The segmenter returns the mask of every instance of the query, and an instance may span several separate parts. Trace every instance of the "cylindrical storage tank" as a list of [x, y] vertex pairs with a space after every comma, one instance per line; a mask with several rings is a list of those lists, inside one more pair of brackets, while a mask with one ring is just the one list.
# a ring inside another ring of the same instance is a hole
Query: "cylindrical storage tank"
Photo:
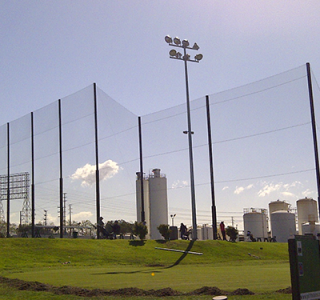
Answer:
[[276, 211], [287, 211], [288, 213], [290, 206], [290, 204], [285, 201], [284, 201], [276, 200], [278, 201], [273, 201], [269, 203], [269, 209], [270, 217], [272, 213]]
[[309, 222], [318, 222], [318, 217], [317, 202], [311, 198], [305, 198], [297, 201], [298, 222], [298, 226], [299, 234], [302, 234], [302, 224]]
[[254, 238], [259, 238], [263, 239], [268, 237], [268, 225], [267, 216], [265, 213], [255, 212], [248, 212], [250, 213], [246, 213], [243, 215], [244, 223], [244, 233], [246, 237], [248, 231], [250, 231]]
[[163, 239], [157, 228], [160, 224], [168, 224], [168, 216], [167, 193], [167, 180], [165, 176], [160, 174], [160, 169], [154, 169], [153, 171], [154, 175], [149, 175], [149, 200], [150, 218], [150, 222], [148, 227], [150, 235], [150, 239]]
[[284, 243], [288, 242], [289, 237], [295, 235], [296, 233], [296, 228], [295, 215], [294, 213], [290, 213], [285, 210], [281, 210], [283, 211], [276, 211], [272, 213], [270, 219], [271, 223], [272, 237], [275, 237], [277, 242], [284, 242]]
[[302, 224], [302, 235], [309, 234], [314, 234], [312, 235], [317, 236], [317, 234], [320, 234], [320, 225], [319, 223], [309, 222]]
[[205, 240], [212, 240], [213, 238], [213, 229], [210, 225], [210, 227], [208, 226], [204, 226], [201, 228], [202, 234], [201, 232], [202, 236], [202, 239]]

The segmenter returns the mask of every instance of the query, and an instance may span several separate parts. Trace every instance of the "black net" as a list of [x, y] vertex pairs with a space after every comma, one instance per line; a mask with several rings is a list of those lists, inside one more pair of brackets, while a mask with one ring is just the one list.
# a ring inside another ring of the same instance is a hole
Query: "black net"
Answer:
[[[97, 215], [97, 196], [96, 181], [97, 157], [99, 170], [100, 214], [107, 220], [124, 219], [131, 222], [137, 220], [136, 203], [136, 172], [140, 172], [139, 151], [138, 117], [120, 105], [99, 88], [94, 92], [94, 84], [84, 89], [10, 123], [8, 144], [8, 124], [0, 126], [0, 175], [6, 176], [8, 172], [8, 148], [10, 153], [9, 174], [29, 173], [30, 185], [35, 184], [35, 222], [59, 225], [61, 191], [63, 192], [64, 220], [65, 224], [90, 220], [95, 224]], [[241, 226], [243, 209], [248, 207], [267, 208], [270, 201], [285, 200], [294, 205], [296, 200], [306, 197], [317, 198], [314, 156], [306, 67], [302, 66], [287, 72], [244, 86], [208, 96], [212, 136], [215, 202], [218, 213], [218, 222], [223, 220], [228, 224]], [[169, 216], [176, 213], [176, 224], [182, 222], [191, 225], [190, 163], [186, 104], [177, 106], [141, 117], [144, 173], [148, 176], [156, 168], [167, 176]], [[198, 224], [212, 224], [211, 210], [212, 202], [208, 138], [208, 109], [205, 96], [190, 102], [190, 106], [197, 219]], [[31, 189], [27, 199], [11, 199], [10, 222], [21, 223], [21, 217], [30, 218]], [[313, 78], [315, 112], [319, 112], [319, 85]], [[2, 196], [2, 208], [1, 218], [6, 219], [6, 196]], [[35, 150], [32, 154], [32, 140]]]

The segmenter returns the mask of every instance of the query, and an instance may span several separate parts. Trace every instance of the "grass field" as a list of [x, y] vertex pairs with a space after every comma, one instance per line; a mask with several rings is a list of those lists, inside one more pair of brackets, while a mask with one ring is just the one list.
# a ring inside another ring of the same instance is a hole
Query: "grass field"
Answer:
[[[145, 290], [170, 288], [177, 291], [186, 293], [205, 287], [215, 287], [227, 292], [231, 292], [239, 288], [251, 290], [256, 295], [240, 296], [228, 296], [228, 299], [254, 300], [259, 299], [291, 299], [291, 295], [275, 293], [278, 289], [284, 289], [290, 287], [290, 279], [287, 244], [275, 243], [232, 243], [221, 241], [198, 241], [192, 244], [188, 241], [171, 241], [166, 243], [154, 241], [102, 240], [58, 239], [0, 239], [0, 246], [0, 275], [7, 278], [14, 278], [26, 281], [36, 281], [58, 287], [66, 286], [83, 288], [91, 290], [95, 289], [112, 290], [127, 288], [137, 288]], [[22, 290], [0, 283], [0, 299], [85, 299], [84, 297], [69, 295], [59, 295], [50, 292]], [[169, 297], [165, 299], [213, 299], [210, 295], [194, 295]], [[184, 250], [188, 249], [203, 255], [197, 255], [154, 249], [157, 247]], [[122, 297], [102, 296], [94, 299], [119, 299]], [[148, 296], [144, 299], [159, 299], [159, 297]], [[140, 299], [144, 297], [126, 297], [126, 299]]]

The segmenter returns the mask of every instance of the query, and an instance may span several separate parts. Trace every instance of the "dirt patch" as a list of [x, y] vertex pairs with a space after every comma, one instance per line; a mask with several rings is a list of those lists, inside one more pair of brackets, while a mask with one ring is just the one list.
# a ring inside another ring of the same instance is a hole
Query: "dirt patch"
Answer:
[[247, 289], [242, 289], [240, 288], [230, 293], [230, 295], [253, 295], [255, 294]]
[[292, 292], [292, 288], [291, 287], [287, 287], [289, 288], [281, 289], [280, 289], [275, 292], [286, 294], [291, 294]]
[[[11, 279], [4, 277], [0, 276], [0, 284], [5, 284], [9, 286], [18, 290], [24, 290], [48, 292], [61, 295], [73, 295], [85, 297], [112, 296], [147, 296], [162, 297], [171, 296], [194, 295], [209, 295], [213, 296], [228, 295], [253, 295], [254, 293], [246, 288], [242, 289], [240, 288], [232, 292], [223, 291], [216, 287], [209, 287], [205, 286], [201, 288], [188, 293], [184, 293], [174, 290], [170, 288], [165, 288], [157, 290], [145, 290], [137, 288], [126, 288], [114, 290], [96, 289], [92, 289], [92, 290], [75, 287], [68, 286], [56, 287], [48, 284], [44, 284], [36, 281], [32, 282], [15, 279]], [[278, 290], [275, 292], [290, 294], [291, 292], [291, 287], [284, 289]]]
[[224, 291], [223, 291], [216, 287], [209, 287], [205, 286], [201, 288], [193, 291], [187, 294], [192, 295], [212, 295], [216, 296], [225, 295], [228, 293]]

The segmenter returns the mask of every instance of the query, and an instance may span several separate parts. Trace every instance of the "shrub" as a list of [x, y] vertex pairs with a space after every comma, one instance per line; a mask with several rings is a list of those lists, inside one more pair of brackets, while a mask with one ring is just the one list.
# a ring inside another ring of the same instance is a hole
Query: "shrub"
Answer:
[[141, 222], [138, 222], [136, 221], [133, 226], [133, 234], [139, 237], [141, 241], [142, 240], [145, 239], [146, 236], [148, 232], [147, 226]]
[[231, 226], [228, 226], [226, 229], [226, 234], [231, 238], [229, 239], [233, 242], [235, 242], [238, 236], [238, 230], [235, 228]]
[[171, 229], [170, 230], [169, 225], [164, 224], [160, 224], [157, 228], [162, 236], [163, 236], [165, 240], [169, 240], [170, 239]]

